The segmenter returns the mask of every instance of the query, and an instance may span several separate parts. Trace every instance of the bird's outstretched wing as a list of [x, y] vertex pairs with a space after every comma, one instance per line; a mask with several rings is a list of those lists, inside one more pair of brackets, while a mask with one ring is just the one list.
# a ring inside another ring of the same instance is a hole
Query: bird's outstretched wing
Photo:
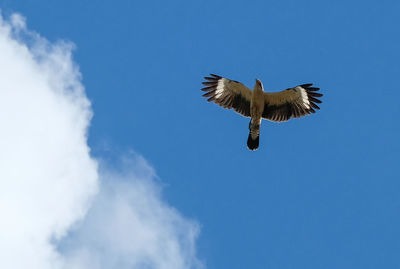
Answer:
[[244, 85], [242, 83], [218, 76], [219, 75], [210, 74], [211, 77], [206, 77], [204, 78], [206, 81], [202, 83], [206, 87], [201, 90], [207, 92], [202, 96], [209, 97], [206, 101], [213, 101], [217, 104], [225, 108], [232, 109], [242, 115], [247, 117], [251, 116], [250, 115], [251, 90]]
[[311, 113], [315, 113], [315, 109], [320, 109], [316, 103], [321, 103], [321, 101], [316, 97], [320, 97], [324, 95], [316, 92], [320, 89], [312, 86], [311, 88], [312, 84], [304, 84], [279, 92], [274, 92], [270, 93], [264, 92], [264, 102], [265, 100], [264, 111], [262, 117], [269, 120], [278, 122], [282, 121], [286, 121], [293, 117], [296, 118], [307, 115]]

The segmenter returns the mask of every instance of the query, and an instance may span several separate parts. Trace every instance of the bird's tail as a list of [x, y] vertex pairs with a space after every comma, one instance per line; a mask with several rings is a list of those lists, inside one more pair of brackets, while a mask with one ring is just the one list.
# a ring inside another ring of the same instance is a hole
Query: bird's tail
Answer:
[[247, 145], [250, 150], [254, 150], [258, 149], [259, 145], [259, 131], [260, 125], [258, 124], [253, 124], [252, 119], [249, 124], [249, 130], [250, 130], [247, 142]]

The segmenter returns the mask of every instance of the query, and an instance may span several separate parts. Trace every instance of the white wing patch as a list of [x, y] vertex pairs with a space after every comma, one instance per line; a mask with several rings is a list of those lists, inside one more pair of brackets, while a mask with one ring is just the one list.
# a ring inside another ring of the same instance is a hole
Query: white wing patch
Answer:
[[220, 98], [224, 90], [224, 86], [225, 78], [222, 78], [218, 80], [218, 83], [216, 88], [215, 97], [216, 99]]
[[308, 109], [310, 108], [310, 104], [309, 99], [307, 93], [305, 89], [299, 86], [298, 86], [295, 88], [299, 90], [301, 95], [302, 101], [306, 108]]

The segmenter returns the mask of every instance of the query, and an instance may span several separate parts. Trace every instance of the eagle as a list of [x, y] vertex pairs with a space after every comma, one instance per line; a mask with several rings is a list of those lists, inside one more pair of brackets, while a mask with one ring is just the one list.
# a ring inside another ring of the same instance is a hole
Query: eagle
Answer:
[[259, 141], [260, 127], [262, 119], [266, 119], [273, 122], [282, 122], [287, 121], [291, 118], [298, 118], [315, 112], [315, 109], [320, 109], [316, 103], [323, 103], [319, 99], [323, 94], [317, 92], [320, 88], [312, 87], [312, 83], [304, 84], [278, 92], [265, 92], [262, 82], [258, 79], [256, 79], [253, 91], [238, 81], [228, 79], [211, 73], [209, 77], [203, 77], [206, 81], [201, 83], [206, 87], [200, 90], [207, 92], [202, 96], [208, 98], [207, 101], [211, 101], [227, 109], [231, 109], [245, 117], [250, 117], [247, 145], [250, 150], [256, 150], [259, 146]]

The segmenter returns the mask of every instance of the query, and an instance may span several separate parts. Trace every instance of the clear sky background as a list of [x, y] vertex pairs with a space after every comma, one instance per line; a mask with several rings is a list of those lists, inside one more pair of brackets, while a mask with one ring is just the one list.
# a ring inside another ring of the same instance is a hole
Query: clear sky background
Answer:
[[[89, 1], [79, 0], [61, 1], [39, 0], [33, 1], [1, 0], [0, 4], [4, 17], [16, 11], [27, 17], [27, 26], [53, 42], [60, 39], [72, 41], [76, 47], [73, 54], [74, 61], [79, 65], [87, 95], [92, 104], [94, 114], [89, 131], [88, 143], [94, 156], [114, 162], [120, 152], [134, 151], [142, 155], [154, 168], [163, 187], [163, 197], [187, 218], [197, 221], [202, 229], [197, 240], [197, 256], [209, 269], [224, 268], [400, 268], [400, 178], [399, 165], [400, 143], [399, 105], [400, 95], [400, 1], [274, 1]], [[253, 87], [256, 77], [262, 81], [266, 91], [282, 90], [302, 83], [314, 83], [323, 93], [321, 108], [316, 114], [280, 124], [262, 121], [259, 151], [252, 152], [247, 149], [248, 119], [210, 103], [201, 97], [202, 77], [211, 73], [221, 75]]]

